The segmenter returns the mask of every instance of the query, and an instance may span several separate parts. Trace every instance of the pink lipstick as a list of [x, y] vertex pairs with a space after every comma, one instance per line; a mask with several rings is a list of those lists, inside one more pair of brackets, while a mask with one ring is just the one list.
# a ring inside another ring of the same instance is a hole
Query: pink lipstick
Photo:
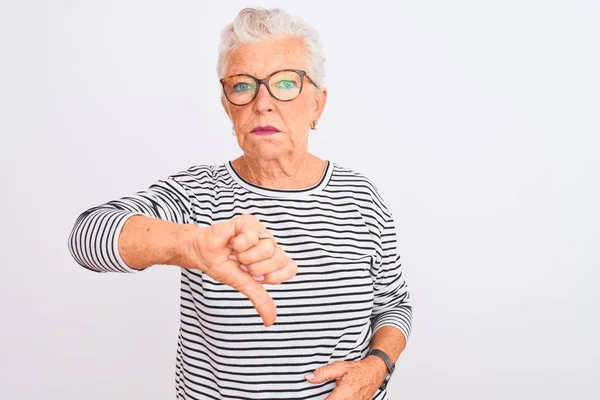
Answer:
[[258, 126], [251, 130], [250, 132], [257, 135], [268, 135], [280, 132], [277, 128], [269, 125], [265, 126]]

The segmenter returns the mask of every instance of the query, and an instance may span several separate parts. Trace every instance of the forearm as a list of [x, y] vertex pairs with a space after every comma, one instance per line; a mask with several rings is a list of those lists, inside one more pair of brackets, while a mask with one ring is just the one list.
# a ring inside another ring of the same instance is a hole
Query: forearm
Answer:
[[193, 262], [187, 250], [190, 237], [196, 234], [201, 228], [191, 224], [181, 224], [139, 215], [134, 215], [125, 222], [118, 239], [118, 248], [121, 258], [130, 268], [140, 270], [155, 265], [174, 265], [186, 267], [191, 267]]
[[186, 251], [186, 245], [193, 236], [193, 231], [202, 229], [190, 224], [178, 223], [147, 216], [133, 211], [122, 210], [108, 207], [96, 207], [85, 212], [78, 218], [69, 236], [68, 247], [75, 260], [83, 267], [98, 272], [113, 272], [130, 273], [154, 265], [178, 265], [186, 267], [193, 266]]
[[[383, 326], [376, 331], [371, 339], [370, 348], [384, 351], [391, 359], [395, 364], [400, 356], [406, 345], [406, 339], [402, 331], [392, 326]], [[377, 381], [378, 383], [382, 382], [387, 372], [387, 367], [383, 360], [375, 356], [367, 356], [364, 361], [368, 363], [373, 369], [377, 371]]]
[[406, 339], [402, 331], [392, 326], [383, 326], [376, 331], [373, 336], [370, 345], [371, 349], [378, 349], [384, 351], [392, 360], [395, 363], [399, 358], [406, 345]]
[[99, 206], [90, 208], [79, 215], [69, 236], [68, 247], [70, 252], [79, 265], [90, 270], [103, 273], [108, 272], [130, 273], [155, 264], [171, 264], [177, 259], [177, 246], [176, 239], [184, 228], [189, 230], [192, 212], [191, 200], [185, 187], [174, 179], [169, 178], [155, 182], [146, 190], [108, 202]]

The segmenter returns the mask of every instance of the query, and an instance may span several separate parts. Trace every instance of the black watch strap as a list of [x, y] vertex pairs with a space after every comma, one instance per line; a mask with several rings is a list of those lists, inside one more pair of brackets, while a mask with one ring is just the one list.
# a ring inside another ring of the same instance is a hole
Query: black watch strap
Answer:
[[392, 375], [395, 369], [395, 365], [392, 361], [390, 357], [383, 351], [378, 349], [371, 349], [368, 355], [372, 355], [377, 357], [384, 361], [386, 365], [387, 369], [387, 373], [381, 386], [380, 385], [380, 390], [384, 390], [387, 386]]

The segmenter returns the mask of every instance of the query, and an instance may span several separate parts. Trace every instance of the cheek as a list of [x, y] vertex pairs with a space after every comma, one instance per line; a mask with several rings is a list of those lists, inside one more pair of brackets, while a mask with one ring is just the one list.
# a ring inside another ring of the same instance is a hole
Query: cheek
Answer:
[[306, 101], [302, 102], [298, 102], [290, 103], [286, 105], [287, 107], [282, 108], [281, 111], [282, 117], [288, 126], [293, 127], [303, 127], [308, 125], [310, 121], [310, 114], [308, 104]]
[[251, 111], [248, 110], [247, 107], [239, 107], [231, 110], [231, 118], [234, 126], [238, 128], [242, 128], [246, 126], [250, 121]]

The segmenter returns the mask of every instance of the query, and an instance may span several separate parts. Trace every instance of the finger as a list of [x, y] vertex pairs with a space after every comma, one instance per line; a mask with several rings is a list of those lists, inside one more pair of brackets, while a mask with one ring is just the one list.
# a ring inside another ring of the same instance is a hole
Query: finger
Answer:
[[292, 260], [290, 260], [287, 265], [283, 268], [274, 272], [264, 275], [264, 281], [261, 283], [275, 284], [279, 284], [283, 282], [291, 279], [297, 274], [298, 268], [297, 264]]
[[264, 287], [249, 274], [240, 270], [239, 263], [228, 260], [215, 267], [209, 275], [218, 281], [228, 285], [246, 296], [250, 300], [262, 319], [265, 326], [271, 326], [275, 322], [277, 311], [275, 303]]
[[[249, 262], [247, 258], [241, 254], [236, 256], [239, 262], [244, 265], [248, 268], [250, 273], [254, 275], [263, 275], [271, 273], [279, 270], [283, 268], [287, 265], [290, 260], [283, 250], [279, 248], [277, 248], [272, 256], [266, 259], [260, 260], [253, 262]], [[253, 249], [249, 250], [252, 251]]]
[[[240, 235], [243, 236], [238, 239], [239, 245], [238, 243], [239, 248], [235, 251], [244, 251], [253, 246], [259, 240], [258, 238], [259, 232], [265, 231], [259, 220], [250, 215], [243, 215], [232, 219], [216, 223], [211, 226], [210, 241], [214, 243], [214, 247], [219, 247], [228, 245], [232, 248], [231, 243], [233, 239]], [[244, 239], [243, 234], [249, 236]]]
[[247, 274], [245, 274], [247, 279], [243, 284], [235, 288], [237, 290], [249, 298], [255, 308], [262, 319], [265, 326], [267, 327], [271, 326], [275, 322], [277, 311], [275, 303], [264, 287]]
[[278, 248], [273, 240], [269, 239], [262, 239], [264, 240], [259, 240], [257, 244], [245, 251], [240, 252], [236, 252], [236, 256], [240, 263], [247, 265], [258, 263], [264, 260], [268, 260], [274, 257], [278, 252]]
[[212, 225], [210, 234], [207, 238], [213, 245], [210, 247], [223, 247], [227, 245], [231, 238], [236, 236], [236, 228], [235, 224], [232, 219], [227, 221], [219, 222]]
[[258, 218], [252, 215], [246, 214], [230, 220], [233, 226], [235, 233], [231, 237], [229, 244], [236, 253], [241, 253], [255, 246], [259, 240], [259, 234], [265, 232], [265, 228]]
[[346, 373], [347, 369], [347, 363], [342, 361], [338, 361], [320, 368], [316, 369], [312, 374], [308, 374], [306, 377], [307, 380], [312, 383], [322, 383], [326, 381], [340, 378]]
[[258, 244], [259, 240], [258, 236], [260, 232], [256, 229], [246, 228], [243, 232], [238, 233], [229, 240], [229, 244], [235, 253], [241, 253], [245, 252], [253, 247]]

